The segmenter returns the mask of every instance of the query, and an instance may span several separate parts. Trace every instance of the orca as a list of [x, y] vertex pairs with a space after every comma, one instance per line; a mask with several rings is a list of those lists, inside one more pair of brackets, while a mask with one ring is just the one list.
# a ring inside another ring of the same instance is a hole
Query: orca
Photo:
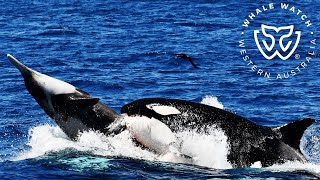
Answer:
[[192, 129], [206, 133], [211, 128], [219, 128], [224, 132], [227, 137], [230, 148], [227, 158], [233, 167], [240, 168], [249, 167], [256, 162], [260, 162], [263, 167], [271, 166], [276, 163], [283, 163], [287, 161], [297, 161], [306, 162], [305, 158], [301, 152], [299, 147], [301, 138], [304, 132], [316, 120], [308, 118], [295, 121], [281, 127], [273, 128], [260, 125], [253, 122], [240, 116], [221, 109], [206, 105], [183, 100], [158, 98], [146, 98], [137, 100], [125, 105], [121, 109], [121, 113], [125, 113], [129, 116], [145, 116], [150, 118], [154, 118], [159, 120], [169, 127], [174, 132], [182, 131], [186, 128]]
[[[121, 108], [121, 115], [105, 105], [97, 98], [92, 97], [86, 92], [66, 82], [51, 77], [33, 70], [24, 65], [8, 53], [7, 57], [14, 66], [19, 70], [23, 77], [27, 89], [41, 107], [57, 124], [70, 139], [77, 140], [79, 133], [91, 130], [98, 131], [107, 135], [111, 135], [116, 134], [128, 129], [136, 141], [142, 145], [151, 150], [161, 154], [169, 154], [170, 157], [187, 157], [178, 162], [187, 163], [192, 163], [192, 159], [187, 156], [179, 154], [179, 143], [173, 133], [188, 129], [194, 129], [200, 132], [208, 132], [210, 128], [220, 128], [228, 138], [230, 149], [228, 153], [228, 161], [235, 167], [249, 167], [256, 162], [261, 162], [261, 165], [265, 167], [277, 163], [294, 160], [305, 162], [306, 160], [299, 148], [301, 138], [304, 132], [316, 120], [308, 118], [295, 121], [283, 126], [275, 128], [268, 127], [257, 124], [247, 119], [227, 111], [210, 106], [183, 100], [158, 98], [140, 99], [125, 105]], [[130, 120], [130, 118], [125, 121], [126, 117], [138, 117], [136, 116], [146, 117], [146, 118]]]

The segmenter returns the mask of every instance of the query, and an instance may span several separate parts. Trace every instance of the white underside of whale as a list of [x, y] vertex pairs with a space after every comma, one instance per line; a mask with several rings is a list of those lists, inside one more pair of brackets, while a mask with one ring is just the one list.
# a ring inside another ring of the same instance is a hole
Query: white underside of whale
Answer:
[[32, 71], [35, 73], [34, 78], [38, 84], [38, 85], [44, 89], [45, 89], [46, 93], [52, 95], [67, 94], [74, 93], [76, 92], [76, 88], [72, 85], [66, 82], [60, 80], [35, 71]]
[[108, 127], [112, 130], [113, 128], [116, 129], [118, 125], [122, 126], [125, 125], [133, 138], [145, 147], [159, 154], [161, 160], [169, 162], [188, 163], [192, 163], [192, 159], [184, 157], [180, 152], [179, 148], [181, 142], [170, 129], [170, 128], [160, 121], [154, 118], [150, 118], [142, 116], [142, 117], [138, 116], [132, 117], [125, 116], [123, 119], [119, 120]]

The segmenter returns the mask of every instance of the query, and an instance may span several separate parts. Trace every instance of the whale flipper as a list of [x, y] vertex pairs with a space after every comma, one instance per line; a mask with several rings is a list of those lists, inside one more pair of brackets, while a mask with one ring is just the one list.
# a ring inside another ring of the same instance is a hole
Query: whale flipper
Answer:
[[306, 129], [315, 122], [315, 120], [310, 118], [305, 118], [303, 119], [294, 121], [289, 123], [285, 125], [274, 129], [275, 132], [279, 132], [281, 135], [282, 140], [291, 147], [300, 152], [301, 153], [299, 146], [300, 145], [300, 141]]

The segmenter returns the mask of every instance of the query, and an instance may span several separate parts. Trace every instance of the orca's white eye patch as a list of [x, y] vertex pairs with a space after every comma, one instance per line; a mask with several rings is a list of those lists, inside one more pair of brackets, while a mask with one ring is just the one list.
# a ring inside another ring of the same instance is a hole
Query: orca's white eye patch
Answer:
[[156, 104], [150, 104], [146, 105], [147, 108], [154, 111], [159, 114], [162, 115], [166, 116], [167, 115], [181, 114], [181, 112], [177, 109], [175, 107], [164, 105], [159, 104], [155, 103]]

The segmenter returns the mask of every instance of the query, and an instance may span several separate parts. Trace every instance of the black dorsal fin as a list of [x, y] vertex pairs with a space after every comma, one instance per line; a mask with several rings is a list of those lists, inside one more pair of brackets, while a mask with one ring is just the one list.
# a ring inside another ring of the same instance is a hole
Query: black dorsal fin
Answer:
[[300, 141], [305, 130], [311, 125], [315, 122], [315, 120], [311, 118], [306, 118], [298, 120], [297, 120], [287, 124], [281, 127], [276, 128], [273, 130], [280, 132], [282, 137], [283, 142], [284, 142], [296, 150], [297, 150], [300, 152], [301, 152], [299, 147], [300, 145]]

